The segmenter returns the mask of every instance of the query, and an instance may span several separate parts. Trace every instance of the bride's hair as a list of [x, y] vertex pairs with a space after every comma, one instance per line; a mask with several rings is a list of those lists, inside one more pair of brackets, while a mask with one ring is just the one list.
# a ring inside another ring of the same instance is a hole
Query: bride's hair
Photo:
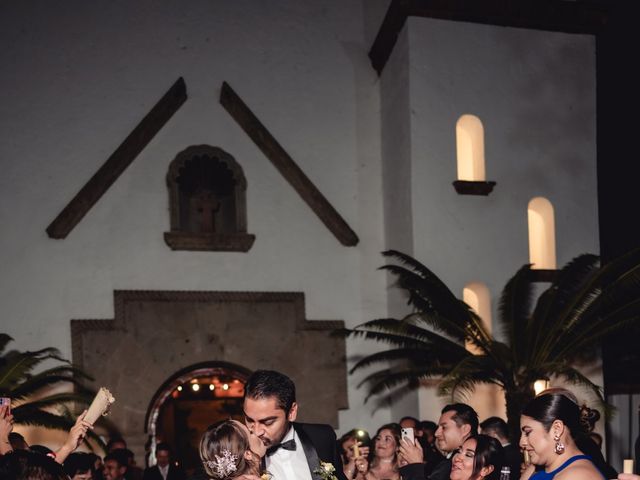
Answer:
[[233, 479], [259, 467], [259, 460], [252, 453], [252, 460], [247, 460], [244, 455], [246, 451], [250, 451], [249, 440], [240, 423], [234, 420], [226, 420], [210, 425], [202, 437], [200, 443], [200, 456], [205, 470], [208, 476], [215, 479]]

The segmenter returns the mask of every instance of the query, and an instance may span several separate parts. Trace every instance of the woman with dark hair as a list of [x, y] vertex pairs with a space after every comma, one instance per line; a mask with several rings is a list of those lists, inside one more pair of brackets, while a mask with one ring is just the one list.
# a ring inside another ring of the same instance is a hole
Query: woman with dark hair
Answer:
[[[558, 480], [573, 478], [579, 478], [583, 480], [601, 480], [605, 477], [594, 464], [590, 456], [585, 455], [576, 444], [576, 439], [584, 434], [584, 428], [581, 422], [580, 411], [576, 398], [570, 391], [562, 389], [551, 389], [543, 392], [526, 405], [522, 412], [521, 419], [521, 430], [520, 447], [524, 449], [529, 456], [532, 466], [523, 472], [520, 480], [550, 480], [557, 476]], [[533, 466], [544, 467], [539, 471], [533, 473]]]
[[225, 420], [211, 425], [204, 434], [200, 442], [200, 455], [204, 469], [209, 477], [218, 480], [242, 479], [247, 480], [259, 480], [261, 460], [266, 452], [266, 448], [260, 439], [243, 424], [235, 420]]
[[450, 476], [450, 480], [497, 480], [504, 461], [504, 457], [503, 448], [498, 440], [487, 435], [476, 435], [466, 439], [463, 444], [456, 452], [452, 458], [452, 464]]

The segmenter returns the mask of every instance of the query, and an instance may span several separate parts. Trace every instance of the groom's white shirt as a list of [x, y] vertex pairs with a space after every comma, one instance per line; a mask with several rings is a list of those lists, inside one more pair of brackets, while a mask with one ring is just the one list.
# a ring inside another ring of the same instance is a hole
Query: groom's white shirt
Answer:
[[272, 474], [274, 480], [312, 480], [311, 474], [303, 446], [292, 425], [289, 430], [282, 440], [283, 443], [291, 439], [295, 439], [296, 445], [296, 450], [292, 451], [281, 448], [277, 450], [274, 454], [266, 457], [266, 467], [268, 472]]

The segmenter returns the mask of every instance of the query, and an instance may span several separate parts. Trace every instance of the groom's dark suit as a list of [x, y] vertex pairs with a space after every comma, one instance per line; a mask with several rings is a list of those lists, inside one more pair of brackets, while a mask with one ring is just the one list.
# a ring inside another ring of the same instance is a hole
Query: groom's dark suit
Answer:
[[302, 444], [300, 447], [304, 450], [313, 480], [321, 480], [320, 476], [312, 472], [320, 467], [320, 461], [330, 463], [334, 466], [336, 470], [335, 474], [339, 480], [347, 480], [344, 475], [342, 462], [337, 450], [337, 445], [335, 431], [328, 425], [299, 423], [293, 422], [293, 427]]

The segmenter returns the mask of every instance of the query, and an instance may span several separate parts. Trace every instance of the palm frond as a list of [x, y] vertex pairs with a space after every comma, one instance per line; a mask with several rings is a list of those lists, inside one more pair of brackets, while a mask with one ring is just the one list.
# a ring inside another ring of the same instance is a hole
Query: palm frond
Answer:
[[59, 351], [54, 348], [47, 348], [38, 351], [30, 352], [10, 352], [3, 356], [3, 361], [0, 367], [0, 389], [5, 391], [13, 388], [33, 369], [41, 363], [47, 360], [52, 360], [65, 361], [59, 357]]
[[369, 340], [373, 340], [391, 345], [396, 347], [409, 348], [418, 348], [425, 343], [405, 335], [398, 335], [390, 333], [367, 330], [361, 330], [356, 329], [349, 331], [349, 336], [356, 338], [363, 338]]
[[351, 368], [350, 373], [370, 366], [374, 364], [402, 361], [408, 364], [419, 366], [426, 370], [432, 368], [434, 372], [440, 372], [449, 369], [471, 353], [463, 349], [450, 349], [450, 344], [447, 344], [429, 349], [421, 348], [402, 348], [387, 350], [368, 355], [360, 360]]
[[[467, 309], [463, 307], [464, 303], [460, 301], [452, 291], [428, 268], [413, 258], [394, 250], [389, 250], [382, 253], [386, 257], [391, 257], [408, 266], [409, 268], [393, 265], [386, 265], [379, 268], [390, 272], [397, 277], [397, 285], [409, 293], [409, 303], [419, 310], [427, 313], [432, 312], [438, 313], [442, 317], [448, 318], [456, 326], [448, 325], [442, 325], [450, 328], [444, 332], [460, 341], [464, 338], [467, 313]], [[433, 328], [440, 328], [437, 324]]]
[[551, 356], [553, 346], [559, 343], [571, 342], [571, 338], [574, 334], [575, 323], [572, 319], [579, 318], [598, 295], [597, 285], [592, 281], [598, 270], [599, 257], [589, 254], [583, 254], [575, 258], [560, 270], [550, 289], [552, 301], [544, 312], [540, 309], [536, 309], [533, 320], [538, 329], [539, 335], [535, 347], [534, 364], [545, 363]]
[[12, 409], [15, 423], [27, 426], [37, 426], [52, 429], [68, 431], [73, 426], [73, 422], [66, 418], [37, 408], [32, 408], [29, 404], [25, 404]]
[[[360, 382], [359, 386], [369, 384], [368, 393], [365, 398], [365, 402], [369, 400], [372, 396], [379, 395], [386, 391], [388, 394], [393, 391], [400, 393], [404, 393], [419, 388], [421, 380], [426, 380], [434, 376], [430, 373], [418, 368], [402, 368], [404, 369], [390, 370], [377, 372], [368, 376]], [[383, 397], [389, 401], [393, 401], [395, 397], [387, 396]]]
[[[84, 405], [88, 405], [92, 401], [93, 396], [89, 394], [67, 393], [60, 393], [43, 397], [36, 400], [30, 400], [26, 405], [31, 409], [42, 409], [50, 407], [57, 407], [69, 403]], [[11, 406], [13, 411], [16, 408], [20, 408], [20, 403], [15, 407]]]
[[561, 357], [566, 356], [573, 357], [586, 350], [593, 350], [599, 348], [603, 339], [612, 334], [620, 331], [626, 328], [640, 324], [640, 296], [636, 300], [602, 316], [583, 329], [578, 330], [568, 344], [557, 344], [555, 349], [552, 353], [552, 355]]
[[13, 341], [13, 338], [7, 334], [3, 333], [0, 333], [0, 353], [2, 353], [8, 344], [12, 341]]
[[87, 380], [91, 380], [91, 377], [78, 368], [70, 365], [63, 365], [65, 366], [54, 367], [41, 372], [31, 377], [26, 378], [12, 390], [12, 394], [13, 398], [25, 398], [33, 395], [43, 388], [55, 385], [59, 383], [65, 383], [74, 385], [77, 392], [85, 389], [83, 381]]
[[355, 327], [355, 330], [368, 330], [410, 337], [425, 344], [433, 342], [449, 344], [452, 349], [456, 347], [462, 348], [459, 343], [435, 332], [429, 330], [418, 326], [421, 323], [430, 324], [425, 320], [428, 315], [416, 314], [411, 314], [401, 320], [390, 318], [371, 320]]
[[490, 357], [482, 355], [473, 355], [464, 359], [455, 366], [442, 380], [439, 386], [439, 393], [443, 395], [449, 394], [453, 395], [457, 392], [467, 392], [472, 391], [474, 386], [479, 383], [493, 384], [504, 387], [504, 379], [500, 370]]
[[529, 357], [529, 343], [533, 340], [528, 334], [528, 326], [531, 309], [531, 305], [533, 296], [532, 285], [530, 278], [530, 265], [527, 264], [521, 267], [509, 281], [503, 290], [499, 303], [499, 320], [501, 324], [503, 333], [508, 340], [516, 362]]

